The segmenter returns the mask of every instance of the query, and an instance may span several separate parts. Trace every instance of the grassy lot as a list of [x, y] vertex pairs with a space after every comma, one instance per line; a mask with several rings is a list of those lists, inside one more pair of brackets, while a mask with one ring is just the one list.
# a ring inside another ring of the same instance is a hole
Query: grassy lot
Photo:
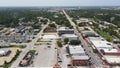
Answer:
[[18, 46], [14, 45], [11, 45], [11, 47], [22, 48], [20, 49], [26, 48], [26, 45], [16, 45]]
[[113, 37], [107, 33], [102, 31], [98, 29], [94, 29], [95, 31], [96, 32], [107, 40], [107, 41], [112, 42], [113, 42]]
[[38, 39], [37, 42], [52, 42], [50, 40], [44, 39]]

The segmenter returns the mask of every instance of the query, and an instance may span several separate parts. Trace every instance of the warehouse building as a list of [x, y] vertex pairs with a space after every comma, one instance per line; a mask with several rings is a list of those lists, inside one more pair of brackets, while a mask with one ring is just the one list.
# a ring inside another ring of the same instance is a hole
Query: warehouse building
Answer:
[[115, 66], [120, 66], [120, 56], [113, 56], [115, 55], [111, 56], [105, 55], [103, 58], [103, 59], [108, 65]]
[[87, 37], [94, 37], [99, 36], [92, 31], [88, 30], [87, 30], [81, 31], [82, 35], [82, 36], [86, 38]]
[[77, 24], [82, 23], [88, 23], [89, 22], [88, 18], [79, 18], [79, 20], [76, 20]]
[[87, 66], [89, 62], [89, 58], [85, 53], [84, 49], [80, 46], [69, 46], [66, 48], [71, 57], [72, 64], [75, 66]]
[[70, 29], [67, 27], [61, 27], [58, 29], [58, 33], [59, 35], [66, 34], [74, 34], [74, 29]]
[[64, 34], [61, 36], [61, 40], [64, 41], [64, 39], [68, 38], [70, 40], [68, 41], [74, 40], [78, 40], [78, 36], [74, 34]]
[[120, 51], [114, 48], [112, 49], [102, 49], [100, 50], [103, 55], [111, 55], [114, 56], [112, 55], [120, 56]]

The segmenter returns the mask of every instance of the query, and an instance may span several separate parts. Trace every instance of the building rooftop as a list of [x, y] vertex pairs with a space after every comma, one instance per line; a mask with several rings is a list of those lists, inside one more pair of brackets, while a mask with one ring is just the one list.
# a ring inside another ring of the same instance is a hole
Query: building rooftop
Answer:
[[108, 42], [102, 41], [92, 41], [92, 43], [93, 43], [95, 47], [102, 49], [103, 48], [109, 48], [107, 49], [112, 48], [114, 48], [106, 43]]
[[57, 30], [75, 30], [73, 29], [69, 29], [69, 27], [61, 27]]
[[79, 37], [77, 35], [73, 34], [64, 34], [61, 36], [70, 37]]
[[88, 18], [78, 18], [80, 19], [76, 21], [79, 23], [84, 22], [89, 22]]
[[85, 54], [84, 49], [80, 46], [69, 46], [70, 54], [82, 54], [80, 53]]
[[116, 49], [103, 49], [105, 53], [117, 53], [120, 52]]
[[72, 59], [76, 60], [74, 59], [79, 60], [89, 60], [89, 57], [86, 55], [80, 55], [82, 56], [77, 55], [73, 55], [72, 58]]
[[115, 64], [118, 63], [116, 64], [120, 63], [120, 56], [104, 56], [105, 60], [109, 63]]
[[107, 41], [103, 38], [99, 37], [89, 37], [89, 39], [96, 48], [105, 49], [103, 48], [112, 49], [113, 48], [112, 45], [113, 44]]

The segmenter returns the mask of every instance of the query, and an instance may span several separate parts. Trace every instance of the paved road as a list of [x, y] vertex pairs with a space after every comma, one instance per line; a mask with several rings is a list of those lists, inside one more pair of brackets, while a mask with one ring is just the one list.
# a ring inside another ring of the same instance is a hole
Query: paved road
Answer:
[[[18, 57], [11, 66], [10, 68], [17, 68], [20, 62], [24, 57], [28, 51], [33, 49], [34, 45], [37, 41], [38, 40], [40, 35], [42, 34], [44, 29], [46, 28], [48, 24], [44, 25], [46, 26], [43, 26], [41, 30], [36, 36], [30, 43], [22, 43], [20, 44], [28, 46], [24, 49], [23, 50]], [[49, 21], [48, 20], [48, 22], [49, 22]], [[16, 45], [17, 45], [17, 44], [16, 43]]]
[[99, 55], [95, 55], [97, 54], [91, 52], [91, 53], [89, 52], [93, 49], [89, 47], [88, 46], [88, 45], [84, 40], [81, 34], [82, 33], [79, 33], [74, 22], [73, 22], [68, 14], [63, 10], [63, 12], [68, 20], [74, 28], [75, 30], [75, 35], [76, 33], [79, 37], [79, 39], [80, 39], [84, 49], [85, 49], [87, 54], [91, 57], [91, 62], [95, 64], [93, 65], [99, 68], [102, 68], [103, 63], [102, 65], [103, 61], [97, 56]]

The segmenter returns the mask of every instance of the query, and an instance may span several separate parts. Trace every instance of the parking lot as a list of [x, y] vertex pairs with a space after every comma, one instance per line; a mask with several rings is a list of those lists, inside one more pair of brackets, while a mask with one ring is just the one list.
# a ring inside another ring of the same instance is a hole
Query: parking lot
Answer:
[[0, 65], [3, 65], [5, 61], [10, 62], [15, 55], [17, 50], [18, 49], [20, 48], [10, 48], [11, 52], [8, 56], [6, 56], [0, 57]]
[[69, 57], [67, 52], [66, 51], [66, 45], [64, 45], [64, 46], [61, 50], [61, 56], [62, 60], [61, 67], [66, 68], [67, 68], [68, 64], [71, 64], [71, 58]]
[[33, 59], [33, 63], [32, 67], [53, 67], [57, 60], [56, 57], [57, 49], [55, 49], [56, 45], [55, 46], [55, 41], [53, 41], [52, 40], [51, 45], [41, 45], [37, 46], [34, 48], [37, 52], [39, 54], [35, 55], [35, 58]]

